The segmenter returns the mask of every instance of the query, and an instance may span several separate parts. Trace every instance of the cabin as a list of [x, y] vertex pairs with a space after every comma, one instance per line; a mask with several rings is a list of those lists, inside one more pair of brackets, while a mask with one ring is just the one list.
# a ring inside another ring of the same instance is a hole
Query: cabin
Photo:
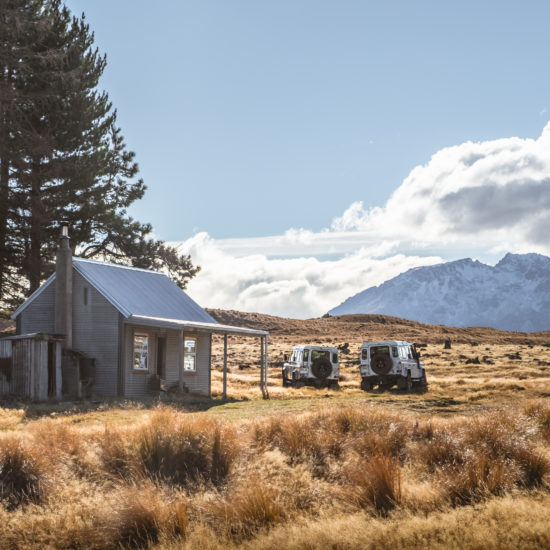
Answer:
[[160, 391], [188, 392], [205, 396], [211, 396], [212, 334], [221, 334], [224, 338], [223, 367], [223, 393], [225, 397], [227, 385], [227, 336], [234, 334], [249, 336], [259, 340], [260, 386], [263, 396], [267, 396], [268, 331], [219, 324], [164, 273], [73, 257], [66, 226], [64, 226], [57, 254], [55, 272], [11, 315], [16, 322], [16, 335], [0, 340], [0, 394], [13, 394], [33, 399], [69, 397], [141, 397]]

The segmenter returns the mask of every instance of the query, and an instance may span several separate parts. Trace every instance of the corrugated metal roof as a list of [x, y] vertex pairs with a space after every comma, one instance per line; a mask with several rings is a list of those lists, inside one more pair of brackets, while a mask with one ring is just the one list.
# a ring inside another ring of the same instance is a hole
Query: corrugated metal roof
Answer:
[[[126, 317], [137, 315], [206, 323], [219, 324], [214, 319], [182, 290], [167, 276], [158, 272], [73, 257], [73, 267], [115, 307]], [[12, 316], [13, 320], [50, 285], [55, 281], [55, 273], [17, 309]]]
[[79, 258], [73, 258], [73, 267], [113, 304], [124, 316], [137, 315], [218, 324], [215, 320], [183, 291], [167, 276], [162, 273]]
[[265, 336], [270, 335], [268, 331], [228, 325], [224, 325], [216, 323], [198, 322], [188, 321], [176, 319], [154, 317], [138, 315], [132, 315], [126, 321], [127, 323], [145, 326], [159, 326], [168, 328], [189, 329], [203, 330], [211, 332], [228, 333], [252, 336]]

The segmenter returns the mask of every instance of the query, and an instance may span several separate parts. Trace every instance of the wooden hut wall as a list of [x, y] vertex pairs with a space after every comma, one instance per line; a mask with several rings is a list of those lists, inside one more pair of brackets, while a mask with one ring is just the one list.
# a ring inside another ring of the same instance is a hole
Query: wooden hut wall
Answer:
[[13, 369], [12, 352], [12, 344], [11, 340], [0, 340], [0, 395], [11, 394], [12, 392]]
[[[9, 375], [5, 372], [0, 372], [0, 394], [12, 394], [20, 397], [41, 400], [48, 399], [48, 339], [24, 338], [22, 339], [9, 339], [0, 341], [0, 360], [9, 358], [11, 362]], [[53, 367], [55, 371], [55, 386], [52, 396], [61, 397], [61, 343], [57, 341], [53, 343], [55, 347], [55, 363]], [[2, 362], [4, 366], [8, 362]]]

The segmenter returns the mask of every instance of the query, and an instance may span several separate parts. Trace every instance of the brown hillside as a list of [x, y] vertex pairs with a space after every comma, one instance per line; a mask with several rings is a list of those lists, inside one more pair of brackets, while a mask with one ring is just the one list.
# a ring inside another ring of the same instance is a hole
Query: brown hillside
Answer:
[[270, 331], [272, 337], [292, 336], [299, 340], [319, 340], [335, 342], [392, 339], [439, 344], [449, 339], [457, 343], [481, 342], [488, 344], [537, 344], [550, 343], [550, 331], [535, 333], [509, 332], [483, 327], [458, 328], [441, 325], [430, 325], [388, 316], [372, 314], [358, 314], [301, 320], [279, 317], [257, 313], [249, 313], [230, 310], [209, 309], [208, 312], [220, 323]]

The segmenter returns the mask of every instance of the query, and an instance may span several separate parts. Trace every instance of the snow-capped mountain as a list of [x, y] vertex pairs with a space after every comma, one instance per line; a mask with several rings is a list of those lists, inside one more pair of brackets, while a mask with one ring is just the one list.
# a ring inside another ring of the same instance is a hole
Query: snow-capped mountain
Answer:
[[468, 258], [427, 267], [414, 268], [376, 287], [369, 288], [351, 297], [330, 311], [329, 315], [341, 315], [355, 313], [379, 313], [432, 324], [443, 324], [451, 326], [485, 326], [514, 331], [535, 331], [550, 330], [550, 258], [539, 254], [509, 254], [493, 267]]

